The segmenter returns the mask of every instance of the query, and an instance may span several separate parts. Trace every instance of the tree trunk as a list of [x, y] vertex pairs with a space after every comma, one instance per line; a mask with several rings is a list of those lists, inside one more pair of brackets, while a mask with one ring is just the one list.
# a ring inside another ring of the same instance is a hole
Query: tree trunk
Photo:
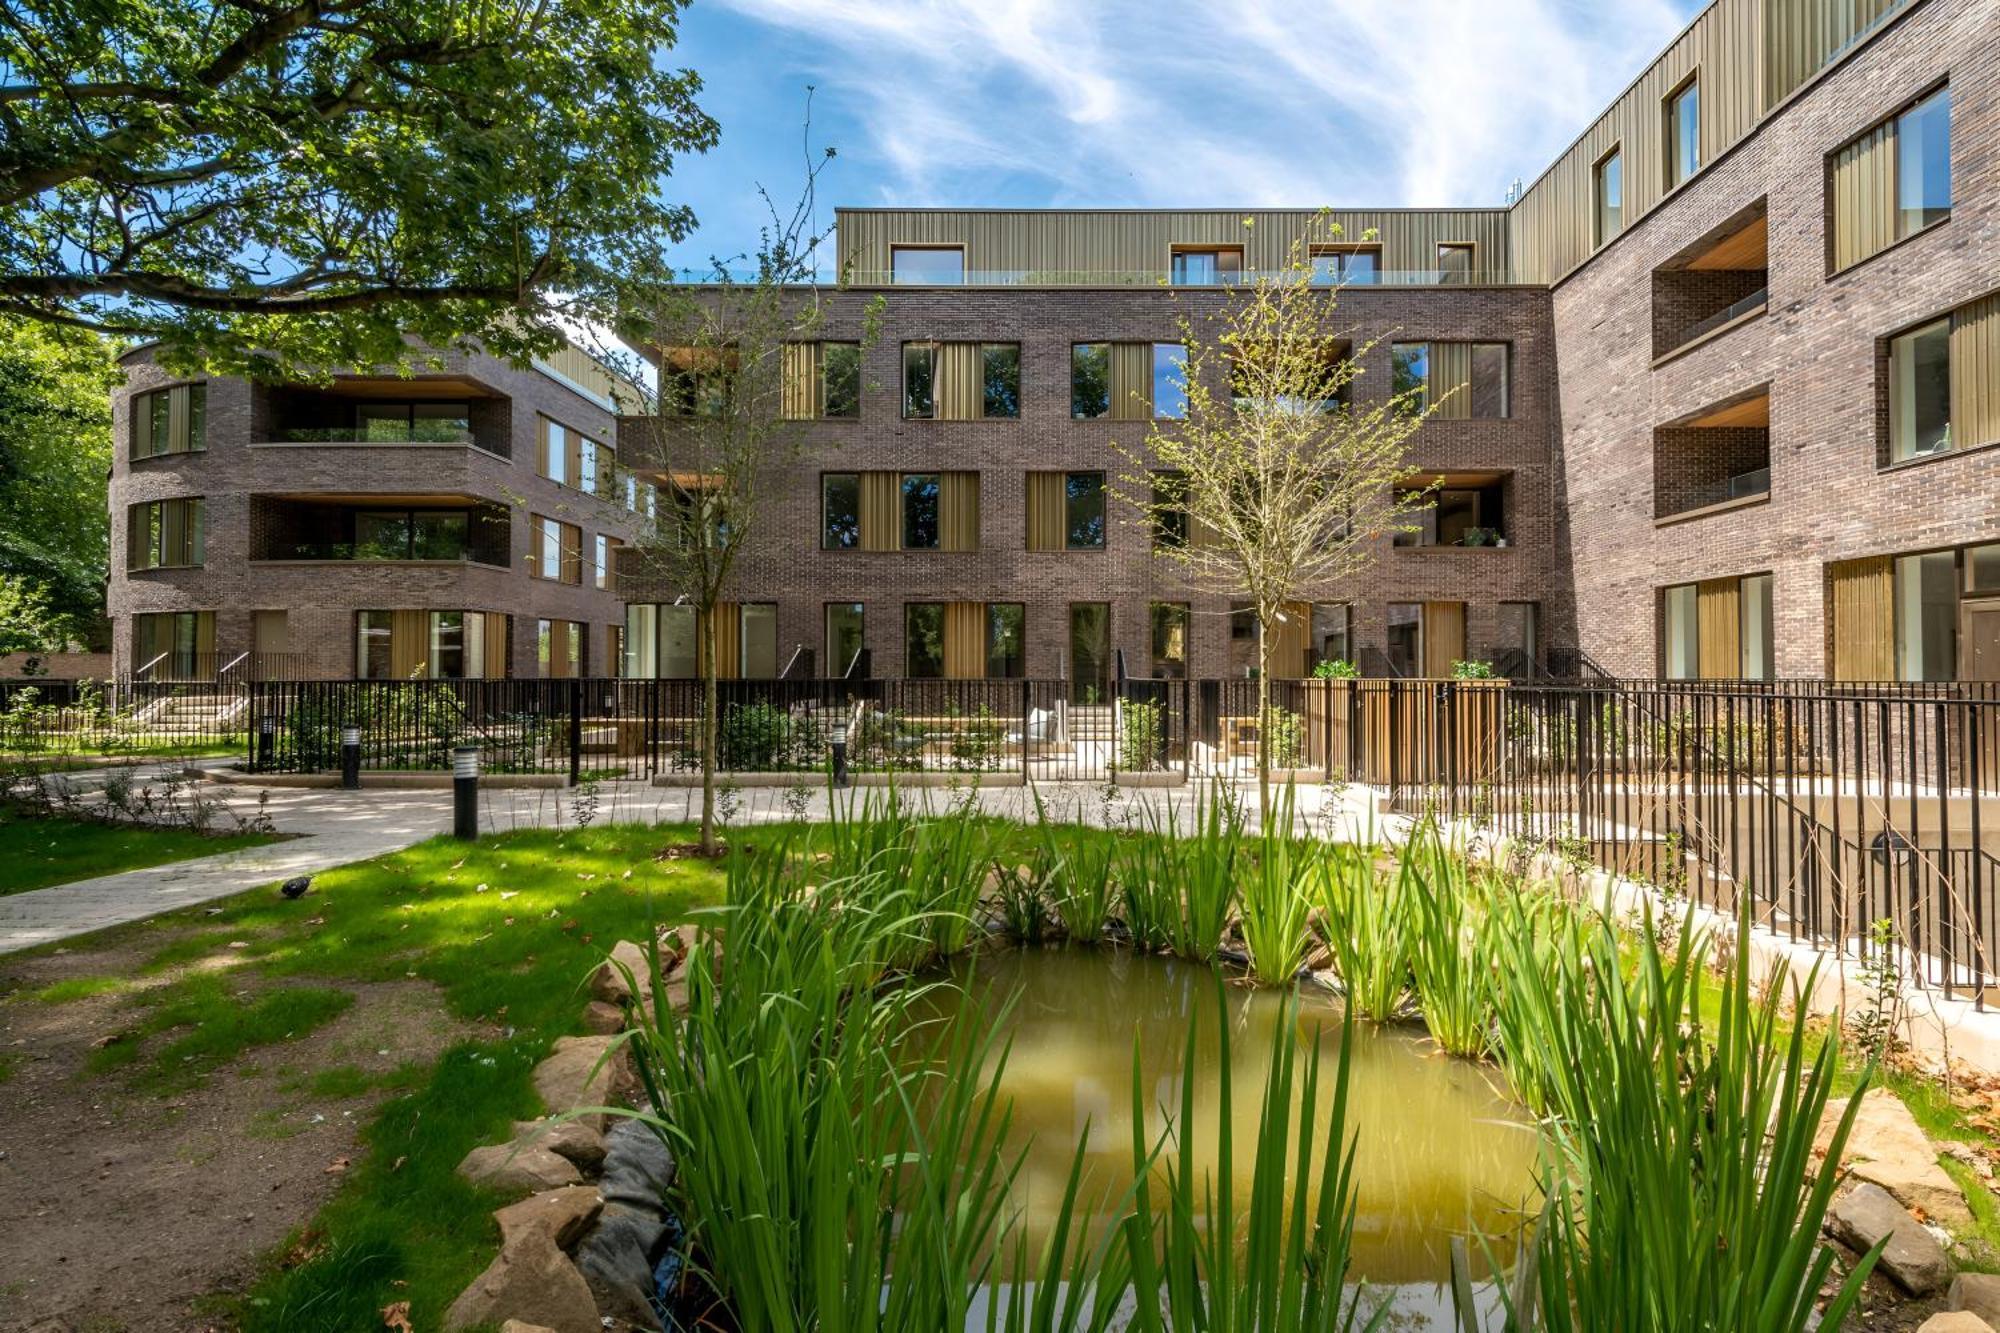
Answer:
[[718, 700], [716, 647], [710, 607], [699, 607], [697, 630], [702, 642], [700, 667], [703, 690], [701, 762], [702, 766], [702, 807], [700, 833], [701, 851], [706, 856], [713, 856], [717, 850], [715, 831], [715, 776], [719, 730], [717, 715]]
[[1260, 607], [1258, 635], [1258, 739], [1257, 750], [1260, 824], [1268, 824], [1270, 809], [1270, 761], [1272, 737], [1269, 679], [1270, 663], [1270, 619]]

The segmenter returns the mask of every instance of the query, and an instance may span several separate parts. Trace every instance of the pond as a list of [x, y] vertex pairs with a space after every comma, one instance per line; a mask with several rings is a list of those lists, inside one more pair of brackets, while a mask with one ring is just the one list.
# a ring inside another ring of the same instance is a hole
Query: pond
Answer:
[[[1005, 1035], [1013, 1040], [1001, 1084], [1013, 1105], [1012, 1147], [1026, 1152], [1013, 1197], [1030, 1245], [1039, 1248], [1062, 1194], [1078, 1141], [1086, 1135], [1094, 1201], [1129, 1182], [1132, 1157], [1132, 1071], [1135, 1040], [1146, 1099], [1148, 1142], [1155, 1141], [1181, 1103], [1184, 1045], [1191, 1031], [1197, 1044], [1195, 1160], [1212, 1178], [1217, 1164], [1218, 1079], [1231, 1076], [1233, 1168], [1239, 1202], [1247, 1200], [1264, 1075], [1285, 1009], [1280, 993], [1228, 984], [1223, 994], [1230, 1031], [1230, 1069], [1219, 1068], [1215, 971], [1205, 966], [1111, 949], [1033, 948], [978, 952], [953, 967], [959, 987], [934, 990], [939, 1012], [970, 1002], [997, 1010], [1013, 995]], [[1355, 1143], [1356, 1214], [1352, 1271], [1372, 1288], [1394, 1288], [1402, 1326], [1447, 1322], [1451, 1237], [1468, 1236], [1475, 1268], [1484, 1270], [1480, 1235], [1506, 1264], [1523, 1207], [1535, 1207], [1539, 1135], [1495, 1067], [1438, 1055], [1418, 1025], [1359, 1025], [1351, 1054], [1348, 1126]], [[1322, 1048], [1320, 1112], [1330, 1108], [1342, 1025], [1338, 999], [1310, 988], [1301, 999], [1294, 1031]]]

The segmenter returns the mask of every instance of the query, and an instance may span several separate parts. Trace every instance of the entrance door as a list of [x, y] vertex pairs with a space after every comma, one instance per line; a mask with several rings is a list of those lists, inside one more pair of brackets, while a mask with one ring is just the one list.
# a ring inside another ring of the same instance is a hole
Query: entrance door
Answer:
[[[2000, 599], [1961, 602], [1959, 644], [1959, 677], [1962, 682], [2000, 682]], [[2000, 706], [1974, 708], [1981, 789], [2000, 789]], [[1986, 698], [2000, 700], [2000, 688], [1986, 692]]]
[[1109, 694], [1110, 650], [1110, 608], [1108, 602], [1071, 603], [1070, 610], [1070, 654], [1072, 703], [1099, 704], [1105, 702]]

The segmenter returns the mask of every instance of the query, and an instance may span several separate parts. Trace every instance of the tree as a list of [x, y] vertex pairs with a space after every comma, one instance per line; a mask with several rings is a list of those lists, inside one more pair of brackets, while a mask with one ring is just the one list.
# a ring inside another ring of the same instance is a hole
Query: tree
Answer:
[[1195, 587], [1246, 598], [1258, 623], [1259, 803], [1268, 811], [1273, 723], [1269, 689], [1271, 645], [1291, 603], [1304, 593], [1354, 578], [1372, 561], [1381, 536], [1413, 528], [1412, 518], [1430, 501], [1400, 485], [1408, 480], [1407, 444], [1430, 408], [1414, 390], [1358, 406], [1343, 401], [1372, 342], [1347, 348], [1336, 324], [1336, 291], [1315, 283], [1307, 239], [1294, 242], [1287, 266], [1227, 293], [1218, 308], [1198, 319], [1183, 314], [1185, 416], [1150, 426], [1143, 449], [1120, 448], [1131, 470], [1114, 484], [1155, 535], [1155, 550]]
[[12, 583], [9, 643], [16, 649], [54, 650], [99, 636], [109, 547], [106, 512], [111, 443], [109, 395], [120, 379], [111, 347], [95, 333], [0, 318], [0, 574]]
[[682, 0], [51, 0], [7, 7], [0, 28], [0, 312], [158, 342], [167, 363], [249, 374], [401, 361], [407, 332], [437, 348], [474, 340], [505, 356], [555, 348], [559, 316], [608, 310], [621, 279], [663, 271], [665, 248], [690, 231], [692, 214], [660, 193], [676, 154], [711, 147], [717, 127], [695, 104], [698, 76], [656, 64], [674, 41]]
[[[808, 149], [804, 186], [798, 202], [785, 213], [763, 194], [770, 218], [755, 254], [715, 260], [709, 284], [670, 283], [634, 296], [619, 325], [625, 344], [645, 349], [643, 365], [608, 348], [600, 353], [621, 372], [637, 413], [620, 426], [620, 454], [627, 463], [662, 478], [655, 522], [622, 561], [619, 575], [671, 593], [696, 615], [699, 675], [701, 682], [702, 848], [715, 851], [715, 771], [718, 735], [716, 620], [726, 606], [738, 557], [756, 541], [765, 492], [794, 479], [809, 447], [802, 420], [811, 415], [787, 393], [817, 394], [819, 388], [786, 367], [791, 348], [816, 340], [824, 320], [824, 292], [818, 281], [816, 247], [823, 238], [811, 228], [817, 177], [834, 155], [830, 148], [815, 160]], [[753, 265], [746, 275], [731, 266], [742, 261]]]

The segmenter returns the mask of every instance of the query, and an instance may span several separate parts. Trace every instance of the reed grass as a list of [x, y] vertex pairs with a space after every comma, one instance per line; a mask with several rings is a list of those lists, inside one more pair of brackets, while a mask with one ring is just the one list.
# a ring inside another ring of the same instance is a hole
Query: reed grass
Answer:
[[1373, 846], [1344, 844], [1330, 847], [1320, 884], [1322, 926], [1349, 1005], [1359, 1017], [1374, 1021], [1390, 1021], [1403, 1016], [1409, 995], [1411, 964], [1409, 864], [1405, 861], [1392, 878], [1377, 869]]
[[1410, 968], [1420, 1009], [1431, 1039], [1449, 1055], [1477, 1058], [1488, 1052], [1492, 1039], [1493, 1019], [1491, 970], [1478, 949], [1479, 923], [1485, 918], [1484, 895], [1476, 890], [1463, 858], [1448, 849], [1438, 828], [1428, 821], [1419, 825], [1401, 854], [1408, 890]]
[[1294, 980], [1311, 945], [1311, 912], [1320, 895], [1318, 881], [1325, 872], [1325, 850], [1319, 842], [1293, 834], [1294, 789], [1288, 783], [1277, 799], [1274, 816], [1267, 821], [1257, 843], [1257, 852], [1241, 893], [1241, 929], [1254, 979], [1265, 985], [1282, 985]]

